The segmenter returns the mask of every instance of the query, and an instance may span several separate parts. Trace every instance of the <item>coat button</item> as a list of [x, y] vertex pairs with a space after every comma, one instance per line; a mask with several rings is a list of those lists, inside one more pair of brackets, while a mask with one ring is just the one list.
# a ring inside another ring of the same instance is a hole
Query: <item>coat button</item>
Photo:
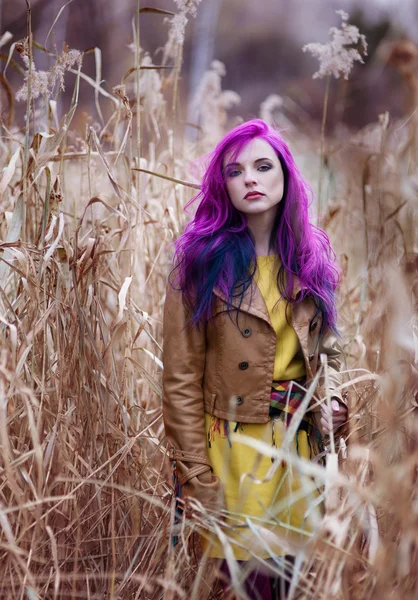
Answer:
[[248, 337], [250, 336], [252, 332], [251, 328], [245, 328], [243, 331], [243, 333], [244, 337]]
[[244, 401], [244, 400], [242, 396], [237, 396], [236, 395], [235, 400], [236, 405], [242, 405]]
[[315, 356], [315, 354], [311, 354], [310, 356], [309, 354], [309, 361], [312, 362]]
[[248, 363], [247, 361], [244, 361], [239, 363], [239, 369], [244, 370], [248, 369], [249, 364]]

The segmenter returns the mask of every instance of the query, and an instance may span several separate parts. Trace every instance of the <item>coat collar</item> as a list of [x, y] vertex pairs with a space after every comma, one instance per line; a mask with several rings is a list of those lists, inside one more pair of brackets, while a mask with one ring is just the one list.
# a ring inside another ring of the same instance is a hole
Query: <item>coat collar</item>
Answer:
[[[267, 321], [271, 325], [272, 325], [269, 313], [263, 297], [259, 288], [254, 279], [253, 279], [251, 284], [244, 293], [241, 303], [241, 297], [233, 298], [232, 301], [232, 306], [250, 314], [252, 314]], [[304, 289], [298, 277], [294, 276], [294, 280], [292, 298], [296, 299], [298, 295]], [[223, 293], [215, 285], [214, 294], [226, 303], [230, 303]]]

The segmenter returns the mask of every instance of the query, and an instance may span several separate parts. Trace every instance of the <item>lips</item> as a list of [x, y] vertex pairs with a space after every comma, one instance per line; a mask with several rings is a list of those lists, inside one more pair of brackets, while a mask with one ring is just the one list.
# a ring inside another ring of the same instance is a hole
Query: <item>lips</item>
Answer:
[[255, 199], [264, 196], [262, 193], [255, 190], [254, 191], [248, 192], [244, 198], [247, 199]]

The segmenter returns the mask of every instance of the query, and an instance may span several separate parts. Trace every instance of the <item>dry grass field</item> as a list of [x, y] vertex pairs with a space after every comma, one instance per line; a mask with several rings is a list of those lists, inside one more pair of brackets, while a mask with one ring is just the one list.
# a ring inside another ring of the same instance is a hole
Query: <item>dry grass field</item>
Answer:
[[[195, 3], [178, 1], [179, 10], [173, 19], [165, 52], [153, 58], [140, 52], [140, 13], [135, 16], [131, 70], [120, 74], [121, 85], [109, 91], [96, 79], [83, 75], [84, 55], [67, 48], [59, 51], [32, 38], [29, 12], [27, 40], [2, 38], [0, 185], [0, 599], [193, 599], [223, 597], [213, 582], [213, 568], [201, 558], [197, 529], [219, 530], [220, 517], [195, 504], [181, 522], [176, 522], [170, 468], [166, 455], [161, 409], [161, 369], [162, 308], [173, 243], [189, 217], [182, 209], [198, 188], [199, 171], [193, 160], [207, 152], [231, 124], [227, 111], [238, 99], [233, 92], [222, 90], [222, 65], [215, 62], [202, 81], [198, 95], [199, 127], [186, 126], [178, 92], [185, 24]], [[316, 466], [315, 475], [325, 483], [325, 517], [319, 521], [308, 546], [299, 550], [290, 597], [321, 600], [412, 600], [418, 596], [418, 422], [416, 417], [418, 396], [418, 216], [418, 47], [401, 41], [392, 47], [388, 61], [404, 75], [410, 109], [399, 123], [386, 114], [360, 132], [340, 128], [329, 138], [295, 106], [269, 98], [261, 109], [262, 117], [282, 126], [299, 165], [316, 191], [320, 189], [319, 221], [330, 236], [343, 272], [339, 295], [340, 327], [347, 361], [344, 388], [351, 404], [349, 433], [338, 466], [332, 456], [326, 469]], [[81, 80], [96, 104], [94, 118], [77, 113]], [[41, 52], [50, 52], [50, 72], [37, 71], [35, 62]], [[7, 77], [12, 68], [21, 74], [21, 89], [12, 89]], [[74, 92], [68, 107], [61, 93], [63, 83]], [[15, 119], [17, 103], [26, 106], [26, 119]], [[315, 466], [298, 464], [307, 477]], [[317, 202], [312, 206], [313, 218], [319, 216]]]

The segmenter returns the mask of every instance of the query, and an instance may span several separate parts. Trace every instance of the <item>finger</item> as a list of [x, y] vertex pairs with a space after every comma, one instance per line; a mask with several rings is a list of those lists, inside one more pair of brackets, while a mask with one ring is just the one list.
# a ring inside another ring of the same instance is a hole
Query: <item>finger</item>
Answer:
[[[343, 415], [337, 414], [338, 415], [333, 415], [332, 422], [332, 430], [335, 431], [345, 423], [346, 423], [346, 419]], [[329, 435], [330, 432], [329, 421], [326, 417], [321, 417], [320, 421], [321, 425], [321, 428], [324, 435]]]
[[348, 413], [347, 407], [343, 406], [345, 405], [340, 405], [339, 410], [340, 411], [337, 411], [333, 412], [334, 416], [337, 417], [343, 416], [345, 418], [347, 417]]
[[343, 423], [347, 421], [347, 415], [345, 414], [338, 414], [333, 416], [333, 421], [336, 422]]
[[326, 419], [322, 418], [320, 420], [321, 426], [323, 433], [323, 434], [328, 435], [329, 433], [329, 427], [328, 422]]
[[331, 400], [331, 407], [333, 411], [338, 412], [340, 411], [340, 404], [338, 400]]
[[327, 405], [321, 405], [321, 415], [322, 417], [327, 419], [332, 413], [334, 411], [330, 411]]

